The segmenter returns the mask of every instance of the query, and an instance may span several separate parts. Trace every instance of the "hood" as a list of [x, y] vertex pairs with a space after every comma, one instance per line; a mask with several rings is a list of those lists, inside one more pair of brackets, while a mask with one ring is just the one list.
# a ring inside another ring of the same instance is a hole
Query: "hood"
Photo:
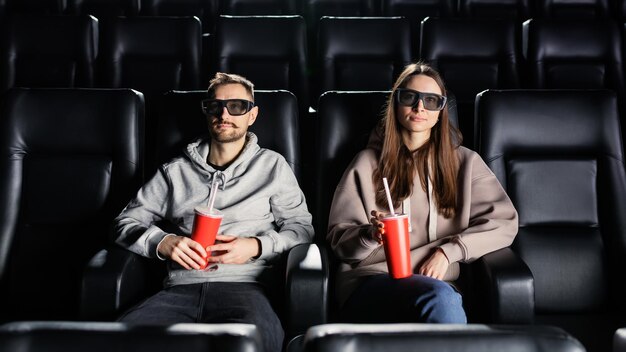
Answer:
[[210, 137], [206, 137], [200, 138], [187, 145], [185, 150], [185, 154], [191, 161], [194, 166], [202, 173], [208, 176], [212, 179], [216, 178], [220, 180], [220, 188], [223, 189], [226, 182], [230, 179], [244, 173], [246, 169], [246, 165], [250, 160], [260, 149], [256, 135], [251, 132], [247, 132], [245, 145], [241, 153], [225, 170], [221, 171], [217, 170], [206, 162], [210, 149]]

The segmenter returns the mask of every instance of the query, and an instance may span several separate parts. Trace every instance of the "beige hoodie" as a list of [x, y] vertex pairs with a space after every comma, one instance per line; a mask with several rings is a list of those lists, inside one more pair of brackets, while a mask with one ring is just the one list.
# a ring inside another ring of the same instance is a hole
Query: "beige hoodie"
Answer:
[[[436, 247], [442, 248], [451, 264], [445, 276], [446, 281], [457, 280], [459, 273], [458, 262], [470, 262], [490, 252], [509, 246], [513, 241], [518, 229], [518, 215], [512, 203], [495, 176], [476, 152], [460, 146], [457, 150], [460, 164], [458, 179], [459, 206], [454, 217], [447, 219], [437, 213], [436, 239], [430, 243], [428, 233], [429, 205], [428, 194], [423, 190], [417, 172], [413, 184], [413, 191], [408, 200], [410, 212], [410, 225], [411, 262], [415, 273]], [[342, 305], [359, 283], [363, 277], [387, 272], [384, 249], [370, 236], [370, 211], [374, 209], [389, 214], [389, 210], [375, 205], [375, 188], [372, 181], [373, 172], [377, 167], [380, 144], [375, 137], [367, 148], [357, 155], [348, 167], [336, 189], [330, 212], [327, 238], [335, 254], [341, 261], [336, 283], [338, 300]]]

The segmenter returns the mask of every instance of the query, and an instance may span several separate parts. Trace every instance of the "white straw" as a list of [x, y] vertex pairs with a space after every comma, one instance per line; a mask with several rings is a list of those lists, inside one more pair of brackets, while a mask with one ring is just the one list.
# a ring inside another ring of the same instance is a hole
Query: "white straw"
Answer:
[[217, 180], [213, 180], [212, 186], [211, 187], [211, 191], [208, 202], [209, 213], [211, 213], [211, 212], [213, 208], [216, 196], [218, 185], [218, 184]]
[[395, 215], [393, 204], [389, 188], [387, 180], [384, 176], [383, 178], [383, 182], [386, 195], [387, 198], [390, 211], [390, 215], [393, 216]]

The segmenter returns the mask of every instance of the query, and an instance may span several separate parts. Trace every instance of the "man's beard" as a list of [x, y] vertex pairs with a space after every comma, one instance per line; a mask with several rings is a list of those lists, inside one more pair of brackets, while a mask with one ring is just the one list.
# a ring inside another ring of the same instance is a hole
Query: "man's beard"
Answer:
[[209, 130], [212, 139], [218, 142], [223, 143], [228, 143], [237, 141], [245, 137], [247, 130], [238, 128], [235, 124], [230, 123], [233, 127], [228, 131], [223, 130], [217, 131], [215, 125], [219, 124], [222, 121], [217, 121], [213, 124], [212, 124]]

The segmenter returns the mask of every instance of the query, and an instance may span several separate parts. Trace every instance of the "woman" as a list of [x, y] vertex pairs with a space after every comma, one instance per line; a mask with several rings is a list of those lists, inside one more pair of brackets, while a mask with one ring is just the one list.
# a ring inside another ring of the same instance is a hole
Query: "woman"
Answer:
[[[342, 319], [351, 322], [396, 322], [467, 323], [461, 296], [448, 282], [457, 279], [459, 272], [458, 262], [468, 262], [511, 244], [518, 230], [518, 215], [510, 200], [494, 175], [477, 153], [460, 146], [461, 136], [457, 129], [449, 123], [446, 92], [441, 76], [432, 68], [424, 64], [409, 64], [395, 82], [381, 123], [372, 134], [367, 148], [358, 154], [345, 172], [336, 190], [330, 212], [328, 239], [335, 254], [341, 262], [336, 284]], [[387, 266], [381, 242], [384, 226], [380, 220], [389, 209], [382, 180], [387, 177], [396, 213], [409, 214], [411, 259], [413, 275], [403, 279], [393, 279], [387, 273]]]

